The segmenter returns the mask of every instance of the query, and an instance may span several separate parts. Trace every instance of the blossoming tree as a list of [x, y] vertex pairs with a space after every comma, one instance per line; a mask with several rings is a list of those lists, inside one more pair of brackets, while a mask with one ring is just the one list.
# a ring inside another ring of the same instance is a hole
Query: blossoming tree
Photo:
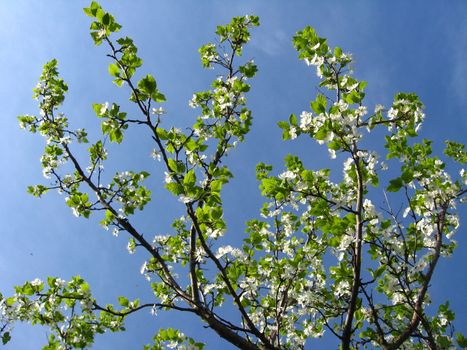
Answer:
[[[456, 244], [452, 237], [459, 223], [455, 207], [465, 198], [467, 175], [463, 169], [455, 180], [445, 170], [445, 162], [432, 154], [430, 141], [417, 139], [419, 128], [424, 119], [423, 106], [415, 94], [398, 93], [390, 107], [376, 106], [371, 113], [364, 103], [366, 82], [355, 79], [350, 68], [353, 58], [338, 47], [332, 49], [310, 26], [295, 34], [294, 44], [302, 60], [316, 68], [324, 92], [311, 102], [311, 109], [280, 123], [285, 141], [307, 136], [326, 146], [332, 158], [343, 159], [341, 182], [333, 182], [330, 169], [308, 170], [297, 156], [289, 155], [285, 160], [285, 171], [277, 173], [268, 164], [258, 164], [256, 173], [265, 202], [261, 212], [262, 219], [248, 222], [243, 243], [237, 247], [221, 244], [229, 229], [223, 218], [222, 188], [229, 183], [232, 173], [222, 161], [248, 133], [252, 120], [244, 95], [251, 89], [247, 80], [255, 76], [258, 67], [251, 61], [241, 61], [242, 48], [250, 38], [250, 29], [260, 24], [256, 16], [235, 17], [229, 24], [217, 28], [218, 44], [207, 44], [199, 49], [203, 67], [220, 69], [220, 74], [208, 90], [194, 94], [189, 106], [201, 111], [195, 122], [186, 132], [170, 126], [161, 105], [165, 98], [150, 73], [137, 82], [134, 77], [142, 62], [132, 38], [115, 36], [121, 27], [96, 1], [83, 11], [92, 18], [91, 35], [96, 45], [106, 44], [110, 59], [109, 72], [115, 84], [129, 90], [131, 100], [140, 111], [140, 117], [129, 119], [117, 103], [94, 104], [94, 111], [102, 121], [102, 139], [91, 144], [84, 129], [71, 130], [67, 117], [58, 111], [68, 87], [59, 76], [56, 59], [46, 63], [34, 94], [39, 103], [40, 114], [19, 116], [21, 127], [44, 136], [46, 144], [41, 161], [47, 184], [28, 187], [31, 194], [41, 196], [53, 188], [65, 196], [67, 204], [76, 216], [102, 215], [101, 226], [128, 236], [128, 251], [143, 250], [148, 257], [141, 270], [153, 290], [154, 298], [144, 303], [121, 296], [116, 305], [102, 305], [92, 296], [90, 286], [79, 276], [67, 281], [54, 277], [42, 281], [37, 279], [16, 287], [14, 296], [1, 296], [1, 332], [3, 343], [9, 342], [14, 321], [23, 321], [50, 327], [51, 332], [45, 349], [82, 349], [90, 347], [97, 333], [123, 330], [125, 318], [144, 309], [191, 313], [226, 341], [241, 349], [303, 349], [326, 332], [337, 338], [342, 350], [374, 347], [385, 349], [445, 349], [467, 345], [466, 339], [452, 330], [454, 315], [447, 303], [426, 309], [431, 303], [428, 291], [439, 260], [453, 253]], [[143, 185], [150, 173], [129, 171], [117, 172], [108, 182], [104, 169], [107, 153], [104, 140], [121, 144], [128, 127], [143, 127], [156, 145], [153, 155], [165, 169], [165, 188], [184, 205], [184, 215], [173, 222], [173, 233], [149, 238], [132, 222], [132, 215], [151, 201], [151, 191]], [[146, 350], [169, 348], [203, 349], [203, 340], [187, 337], [180, 329], [160, 329]], [[388, 166], [364, 141], [375, 128], [385, 133], [384, 145]], [[445, 152], [451, 164], [465, 165], [467, 154], [462, 144], [447, 141]], [[82, 164], [77, 147], [87, 144], [89, 161]], [[382, 173], [392, 165], [390, 182], [384, 183]]]

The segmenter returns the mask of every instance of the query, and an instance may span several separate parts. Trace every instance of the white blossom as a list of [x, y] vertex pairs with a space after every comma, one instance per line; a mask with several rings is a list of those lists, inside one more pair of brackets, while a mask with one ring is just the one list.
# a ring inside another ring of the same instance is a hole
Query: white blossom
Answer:
[[161, 153], [155, 149], [153, 149], [151, 153], [151, 157], [155, 160], [160, 161], [161, 159]]
[[228, 245], [220, 247], [219, 247], [215, 255], [216, 258], [219, 259], [223, 256], [227, 254], [232, 252], [234, 248], [232, 246]]
[[384, 110], [384, 106], [380, 104], [377, 104], [375, 107], [374, 112], [375, 114], [383, 111]]
[[284, 179], [289, 180], [293, 180], [298, 176], [295, 173], [289, 170], [287, 170], [279, 175], [278, 178], [284, 180]]
[[32, 286], [40, 286], [43, 282], [38, 278], [35, 279], [30, 282]]
[[302, 131], [307, 131], [310, 126], [311, 126], [313, 118], [313, 115], [309, 112], [303, 111], [300, 116], [300, 129], [304, 130]]
[[173, 179], [173, 175], [170, 173], [165, 171], [164, 174], [165, 174], [165, 178], [164, 180], [166, 184], [167, 182], [167, 184], [172, 182], [174, 181]]
[[289, 131], [289, 135], [292, 140], [297, 138], [297, 131], [296, 127], [292, 126]]
[[396, 119], [398, 114], [398, 110], [393, 108], [392, 106], [388, 111], [388, 119], [391, 120]]
[[147, 270], [147, 262], [145, 261], [142, 265], [140, 269], [140, 273], [143, 274], [145, 274]]
[[193, 198], [188, 196], [182, 195], [180, 195], [178, 200], [183, 203], [186, 204], [191, 202], [195, 199]]
[[109, 102], [105, 102], [105, 103], [101, 105], [101, 108], [99, 112], [100, 115], [103, 115], [108, 111], [109, 107]]
[[151, 113], [154, 115], [162, 115], [166, 113], [164, 109], [161, 107], [157, 107], [159, 108], [152, 108]]

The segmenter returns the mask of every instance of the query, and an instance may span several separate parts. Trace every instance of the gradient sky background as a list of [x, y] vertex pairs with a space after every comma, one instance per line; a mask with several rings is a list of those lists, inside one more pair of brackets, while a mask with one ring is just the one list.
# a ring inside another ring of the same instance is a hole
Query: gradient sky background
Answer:
[[[238, 241], [243, 235], [244, 221], [256, 216], [261, 203], [253, 167], [259, 160], [279, 166], [287, 153], [302, 154], [308, 166], [315, 168], [335, 166], [328, 159], [327, 152], [310, 141], [283, 144], [276, 122], [308, 108], [309, 101], [316, 95], [317, 82], [315, 72], [297, 59], [290, 40], [295, 32], [310, 24], [333, 45], [337, 45], [354, 54], [356, 78], [368, 81], [366, 105], [372, 110], [376, 102], [388, 106], [396, 91], [416, 92], [425, 104], [427, 117], [421, 136], [433, 139], [435, 151], [441, 150], [445, 139], [467, 142], [467, 3], [463, 1], [276, 1], [107, 1], [100, 2], [123, 26], [122, 34], [133, 38], [144, 61], [143, 72], [154, 74], [168, 101], [164, 106], [168, 113], [168, 120], [181, 127], [190, 125], [197, 113], [187, 107], [193, 92], [207, 89], [216, 72], [202, 70], [197, 51], [198, 47], [213, 40], [216, 25], [227, 23], [232, 16], [250, 14], [260, 15], [262, 26], [254, 30], [245, 57], [254, 58], [260, 72], [253, 81], [249, 101], [255, 120], [249, 139], [228, 158], [235, 177], [224, 193], [229, 240]], [[37, 113], [36, 103], [31, 97], [43, 64], [53, 58], [58, 58], [60, 71], [70, 88], [63, 110], [70, 118], [73, 126], [87, 128], [91, 135], [97, 135], [99, 123], [92, 110], [92, 103], [117, 102], [125, 106], [129, 91], [115, 88], [107, 71], [108, 61], [104, 47], [94, 47], [88, 31], [90, 21], [81, 10], [89, 1], [38, 1], [14, 0], [0, 3], [0, 100], [2, 109], [0, 135], [0, 217], [1, 221], [0, 292], [9, 295], [13, 285], [29, 280], [54, 275], [67, 279], [80, 273], [89, 283], [99, 303], [116, 303], [116, 296], [140, 297], [143, 302], [150, 300], [150, 289], [139, 271], [144, 255], [127, 255], [124, 234], [116, 239], [97, 225], [98, 217], [88, 220], [75, 218], [59, 195], [52, 193], [40, 201], [25, 193], [26, 186], [43, 182], [39, 160], [43, 145], [42, 139], [19, 130], [16, 115]], [[149, 156], [152, 145], [143, 129], [128, 133], [128, 144], [115, 148], [108, 166], [111, 174], [117, 170], [148, 170], [153, 173], [148, 183], [155, 185], [153, 200], [144, 217], [137, 217], [138, 226], [149, 235], [168, 232], [171, 220], [179, 215], [180, 205], [162, 190], [162, 169]], [[207, 350], [233, 348], [201, 327], [198, 321], [187, 316], [161, 313], [157, 319], [144, 312], [128, 320], [126, 333], [99, 335], [93, 349], [138, 349], [148, 342], [159, 327], [183, 325], [183, 331], [208, 342]], [[456, 329], [467, 334], [467, 212], [465, 206], [461, 211], [461, 229], [457, 235], [459, 246], [453, 257], [442, 261], [433, 281], [432, 297], [436, 305], [448, 299], [457, 315]], [[46, 330], [18, 325], [6, 350], [38, 350], [46, 341]], [[131, 113], [135, 109], [124, 107]]]

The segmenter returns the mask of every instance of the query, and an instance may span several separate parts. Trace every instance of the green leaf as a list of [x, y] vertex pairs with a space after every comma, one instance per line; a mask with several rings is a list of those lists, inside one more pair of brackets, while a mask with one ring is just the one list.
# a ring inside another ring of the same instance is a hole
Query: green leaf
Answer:
[[156, 92], [157, 86], [155, 79], [152, 75], [148, 74], [138, 82], [138, 88], [142, 91], [150, 95]]
[[183, 181], [186, 186], [191, 188], [192, 187], [195, 185], [196, 181], [196, 176], [194, 170], [189, 170], [184, 177], [184, 179]]
[[28, 186], [27, 191], [30, 195], [31, 194], [36, 197], [40, 197], [47, 192], [48, 192], [49, 188], [42, 185], [37, 185], [35, 186]]
[[377, 279], [379, 277], [385, 272], [386, 268], [386, 266], [385, 265], [381, 265], [381, 266], [377, 268], [377, 269], [373, 271], [372, 276], [373, 274], [373, 278]]
[[29, 283], [27, 283], [23, 286], [22, 291], [22, 293], [28, 296], [30, 296], [34, 295], [34, 290], [33, 286]]
[[109, 74], [114, 77], [119, 77], [120, 75], [120, 69], [118, 65], [113, 63], [111, 63], [108, 68]]
[[463, 148], [466, 148], [464, 144], [452, 141], [445, 141], [446, 145], [446, 149], [444, 150], [444, 154], [445, 154], [453, 159], [458, 162], [463, 164], [467, 163], [467, 151]]
[[8, 343], [11, 339], [10, 333], [9, 332], [5, 332], [4, 334], [3, 332], [2, 339], [2, 344], [4, 345]]
[[284, 121], [279, 121], [277, 124], [281, 129], [286, 130], [287, 130], [287, 133], [290, 128], [290, 126], [288, 122]]
[[219, 193], [221, 193], [220, 192], [222, 188], [222, 181], [220, 180], [214, 180], [213, 182], [212, 180], [210, 187], [212, 192]]
[[401, 179], [407, 184], [411, 182], [413, 179], [414, 175], [414, 171], [411, 169], [406, 169], [401, 175]]
[[175, 172], [175, 173], [179, 172], [179, 165], [177, 161], [172, 158], [169, 158], [168, 161], [168, 165], [171, 171]]
[[297, 118], [295, 114], [291, 114], [289, 118], [289, 120], [290, 124], [294, 126], [298, 126], [298, 122]]
[[167, 101], [166, 100], [165, 95], [158, 91], [154, 93], [151, 96], [154, 101], [159, 103]]
[[126, 297], [122, 296], [119, 296], [118, 299], [119, 304], [124, 307], [128, 307], [129, 305], [129, 301]]
[[402, 187], [404, 183], [402, 179], [400, 178], [395, 178], [397, 179], [390, 180], [390, 183], [388, 187], [387, 186], [387, 191], [390, 192], [395, 192], [399, 191], [401, 187]]
[[459, 346], [463, 349], [467, 349], [467, 337], [464, 336], [460, 333], [456, 333], [456, 340]]
[[184, 187], [179, 184], [175, 182], [173, 182], [165, 184], [165, 188], [175, 195], [176, 196], [180, 195], [180, 194], [184, 193]]
[[85, 13], [87, 15], [91, 17], [96, 17], [97, 11], [97, 10], [101, 8], [100, 6], [97, 2], [93, 1], [92, 1], [89, 8], [83, 8], [83, 10]]
[[243, 74], [248, 78], [251, 78], [256, 74], [257, 70], [257, 66], [251, 62], [248, 62], [246, 65], [242, 66], [239, 67], [239, 71]]
[[216, 220], [220, 219], [222, 216], [223, 212], [222, 207], [213, 207], [211, 211], [211, 217]]
[[340, 58], [342, 55], [342, 49], [339, 47], [335, 47], [334, 50], [334, 55], [336, 58]]
[[110, 23], [111, 18], [109, 14], [110, 13], [105, 13], [103, 17], [102, 18], [101, 22], [106, 26], [108, 26]]
[[347, 103], [352, 104], [359, 104], [362, 100], [364, 96], [364, 93], [359, 92], [355, 90], [354, 90], [350, 93], [345, 95], [344, 99]]
[[325, 96], [320, 94], [321, 95], [318, 95], [315, 101], [311, 102], [311, 107], [316, 114], [320, 114], [325, 113], [326, 109], [327, 101]]
[[117, 129], [112, 129], [109, 133], [109, 138], [111, 142], [121, 143], [123, 139], [123, 134], [120, 128], [115, 128]]
[[162, 140], [167, 140], [169, 138], [169, 134], [168, 133], [165, 129], [161, 128], [158, 127], [156, 130], [158, 137]]
[[328, 127], [325, 125], [323, 125], [315, 134], [314, 136], [316, 140], [325, 140], [329, 133]]

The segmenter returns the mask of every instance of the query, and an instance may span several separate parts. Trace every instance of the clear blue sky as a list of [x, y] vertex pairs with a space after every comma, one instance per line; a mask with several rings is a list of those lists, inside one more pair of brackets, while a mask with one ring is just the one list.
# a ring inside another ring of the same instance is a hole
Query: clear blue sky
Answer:
[[[308, 24], [314, 26], [320, 35], [328, 38], [331, 45], [338, 45], [354, 54], [356, 77], [368, 81], [368, 96], [366, 103], [371, 110], [377, 102], [388, 106], [397, 91], [417, 92], [425, 104], [427, 117], [422, 136], [435, 140], [435, 150], [441, 150], [444, 138], [467, 142], [467, 3], [463, 1], [292, 1], [166, 1], [105, 1], [100, 2], [123, 26], [123, 33], [134, 39], [144, 60], [143, 71], [153, 73], [168, 100], [165, 106], [173, 123], [179, 126], [189, 126], [195, 114], [187, 104], [193, 92], [206, 89], [214, 74], [201, 68], [196, 48], [213, 39], [216, 25], [228, 22], [232, 16], [250, 14], [260, 15], [261, 27], [255, 30], [245, 56], [254, 58], [260, 70], [252, 85], [249, 101], [254, 114], [254, 125], [248, 140], [228, 159], [236, 177], [225, 191], [226, 209], [230, 237], [241, 237], [245, 221], [256, 215], [261, 203], [253, 168], [259, 160], [280, 166], [286, 153], [303, 154], [311, 167], [330, 166], [325, 150], [310, 143], [283, 143], [276, 122], [308, 108], [309, 101], [315, 97], [317, 82], [314, 72], [297, 59], [291, 43], [291, 36]], [[107, 71], [107, 60], [104, 47], [95, 48], [88, 33], [89, 20], [80, 10], [89, 2], [78, 0], [38, 0], [1, 1], [0, 8], [0, 98], [1, 104], [0, 153], [1, 218], [0, 291], [9, 294], [13, 285], [29, 280], [54, 275], [66, 278], [80, 273], [89, 283], [97, 299], [103, 303], [115, 302], [118, 295], [141, 296], [142, 301], [150, 300], [150, 291], [139, 271], [144, 255], [128, 256], [125, 237], [114, 238], [96, 224], [97, 219], [86, 220], [73, 217], [61, 197], [53, 192], [40, 201], [26, 194], [26, 186], [43, 182], [39, 161], [43, 145], [42, 139], [18, 130], [16, 115], [37, 113], [36, 103], [30, 98], [43, 64], [52, 58], [58, 58], [60, 71], [70, 87], [64, 109], [75, 127], [85, 127], [95, 136], [99, 125], [91, 107], [93, 103], [109, 101], [125, 104], [128, 93], [113, 86]], [[160, 188], [155, 190], [150, 215], [138, 219], [138, 224], [148, 235], [167, 232], [171, 218], [178, 216], [179, 205], [162, 191], [161, 169], [149, 157], [151, 145], [138, 131], [129, 134], [129, 145], [115, 149], [111, 163], [115, 170], [148, 170], [155, 173], [150, 180]], [[433, 282], [432, 296], [435, 304], [449, 300], [457, 315], [457, 329], [467, 334], [467, 210], [463, 208], [461, 226], [456, 238], [460, 244], [453, 257], [442, 261]], [[156, 319], [145, 313], [129, 319], [127, 333], [99, 336], [94, 349], [136, 350], [148, 342], [159, 327], [182, 325], [187, 334], [200, 334], [208, 343], [207, 350], [232, 348], [202, 329], [195, 319], [165, 314]], [[20, 326], [13, 334], [13, 339], [6, 350], [38, 350], [46, 341], [46, 330]]]

